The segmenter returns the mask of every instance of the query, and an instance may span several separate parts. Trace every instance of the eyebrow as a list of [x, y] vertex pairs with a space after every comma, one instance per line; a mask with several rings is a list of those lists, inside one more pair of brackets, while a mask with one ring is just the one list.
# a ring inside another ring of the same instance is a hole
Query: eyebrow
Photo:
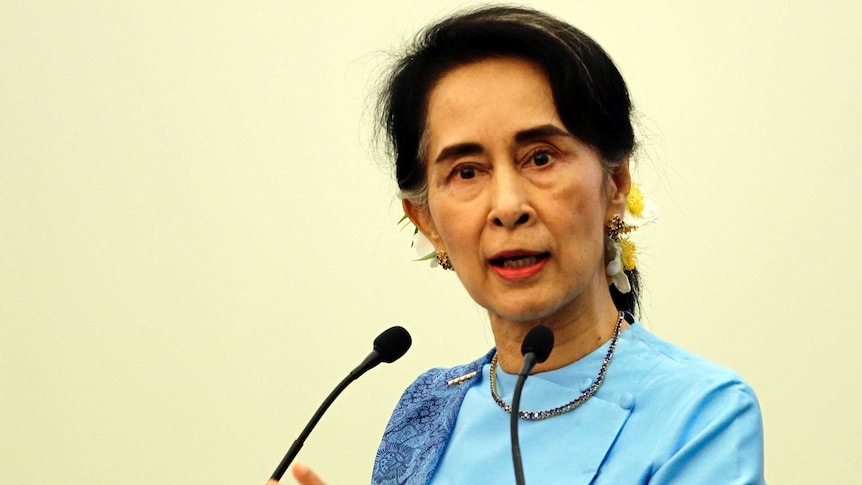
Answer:
[[572, 137], [572, 135], [563, 129], [551, 124], [547, 124], [541, 126], [521, 131], [515, 135], [515, 142], [520, 144], [544, 138], [557, 137]]
[[[554, 137], [573, 137], [570, 133], [552, 124], [548, 124], [520, 131], [515, 135], [514, 139], [517, 144], [527, 143], [538, 139]], [[436, 158], [434, 164], [439, 163], [445, 160], [466, 155], [472, 155], [481, 154], [484, 150], [480, 144], [471, 142], [467, 142], [448, 146], [443, 149]]]
[[462, 143], [445, 147], [436, 158], [434, 163], [436, 164], [448, 159], [455, 158], [466, 155], [473, 155], [483, 153], [483, 148], [477, 143]]

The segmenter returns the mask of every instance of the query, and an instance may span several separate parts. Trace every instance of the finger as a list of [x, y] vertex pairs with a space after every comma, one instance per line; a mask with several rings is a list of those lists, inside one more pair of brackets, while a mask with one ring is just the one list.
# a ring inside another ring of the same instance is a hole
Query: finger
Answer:
[[321, 479], [312, 471], [307, 467], [297, 462], [291, 469], [292, 474], [296, 481], [303, 485], [325, 485], [325, 482]]

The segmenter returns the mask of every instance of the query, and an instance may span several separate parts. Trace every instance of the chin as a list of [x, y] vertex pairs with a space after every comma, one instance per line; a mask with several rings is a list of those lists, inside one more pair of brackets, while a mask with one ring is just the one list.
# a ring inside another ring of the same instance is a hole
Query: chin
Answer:
[[584, 288], [576, 288], [575, 291], [566, 292], [554, 291], [539, 291], [511, 292], [497, 295], [497, 298], [485, 307], [490, 313], [509, 321], [521, 323], [528, 323], [538, 321], [547, 321], [561, 318], [566, 321], [568, 314], [575, 312], [582, 302], [580, 300], [588, 296]]
[[548, 305], [537, 305], [535, 301], [532, 301], [524, 305], [516, 305], [508, 304], [501, 308], [489, 308], [489, 311], [499, 317], [508, 321], [522, 323], [527, 323], [548, 318], [554, 314], [557, 308], [552, 307]]

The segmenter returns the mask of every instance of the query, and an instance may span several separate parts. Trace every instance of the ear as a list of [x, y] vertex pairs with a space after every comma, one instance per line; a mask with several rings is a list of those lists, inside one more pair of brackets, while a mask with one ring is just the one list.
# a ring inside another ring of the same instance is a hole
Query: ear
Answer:
[[413, 224], [419, 229], [419, 231], [429, 239], [436, 250], [443, 250], [444, 246], [431, 217], [427, 207], [416, 205], [405, 199], [402, 199], [402, 206], [405, 213]]
[[608, 196], [609, 204], [608, 211], [610, 217], [616, 214], [624, 214], [628, 195], [631, 189], [632, 182], [629, 167], [629, 161], [628, 159], [613, 170], [609, 177], [608, 186]]

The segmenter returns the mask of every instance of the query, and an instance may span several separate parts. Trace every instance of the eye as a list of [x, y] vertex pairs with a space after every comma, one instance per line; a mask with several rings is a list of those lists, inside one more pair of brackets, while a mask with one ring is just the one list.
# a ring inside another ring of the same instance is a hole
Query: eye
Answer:
[[553, 157], [549, 152], [545, 151], [535, 151], [531, 156], [531, 160], [534, 165], [538, 167], [544, 166], [552, 162]]
[[483, 166], [472, 161], [466, 161], [464, 162], [454, 164], [449, 170], [446, 180], [450, 183], [462, 184], [473, 183], [481, 177], [485, 169]]
[[462, 179], [473, 179], [476, 175], [476, 168], [471, 166], [464, 166], [459, 168], [455, 171], [458, 177]]

